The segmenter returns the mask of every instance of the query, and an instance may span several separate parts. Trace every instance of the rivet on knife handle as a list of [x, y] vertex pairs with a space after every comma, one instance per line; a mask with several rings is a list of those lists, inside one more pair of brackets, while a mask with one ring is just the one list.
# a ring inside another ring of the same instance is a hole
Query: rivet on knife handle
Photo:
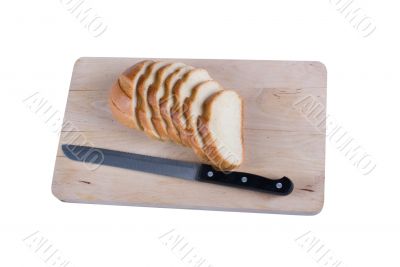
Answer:
[[245, 189], [259, 191], [281, 195], [286, 195], [290, 194], [293, 190], [293, 183], [289, 178], [285, 177], [278, 179], [271, 179], [264, 177], [248, 173], [238, 172], [227, 172], [217, 171], [208, 165], [202, 165], [199, 170], [197, 177], [199, 181], [214, 183], [229, 186], [233, 186]]

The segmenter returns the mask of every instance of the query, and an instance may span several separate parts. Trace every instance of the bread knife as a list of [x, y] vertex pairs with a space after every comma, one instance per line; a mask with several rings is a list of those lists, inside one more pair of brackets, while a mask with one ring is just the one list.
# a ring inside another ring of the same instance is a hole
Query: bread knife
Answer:
[[181, 161], [143, 155], [93, 147], [68, 144], [62, 144], [62, 150], [65, 156], [71, 160], [85, 162], [85, 163], [103, 165], [133, 170], [184, 179], [200, 182], [204, 182], [250, 190], [280, 195], [289, 195], [293, 190], [293, 183], [289, 178], [285, 177], [278, 179], [271, 179], [253, 174], [233, 171], [229, 172], [216, 170], [210, 165], [205, 164]]

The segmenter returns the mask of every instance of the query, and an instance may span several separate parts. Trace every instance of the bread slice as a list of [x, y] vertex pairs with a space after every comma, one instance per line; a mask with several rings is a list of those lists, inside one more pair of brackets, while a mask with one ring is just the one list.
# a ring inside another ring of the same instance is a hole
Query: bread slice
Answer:
[[198, 120], [198, 128], [204, 144], [204, 151], [207, 156], [214, 166], [221, 170], [231, 170], [239, 166], [243, 161], [243, 102], [240, 96], [235, 91], [227, 90], [223, 90], [209, 97], [204, 104], [204, 109], [203, 113]]
[[136, 90], [139, 78], [143, 74], [146, 69], [153, 61], [145, 60], [138, 63], [127, 69], [124, 73], [119, 76], [117, 83], [113, 85], [110, 98], [114, 105], [114, 106], [125, 114], [124, 117], [129, 120], [123, 124], [131, 128], [141, 129], [142, 127], [138, 122], [135, 110], [136, 104]]
[[175, 85], [172, 92], [174, 101], [173, 106], [171, 112], [171, 117], [174, 124], [180, 135], [182, 143], [190, 147], [190, 142], [187, 140], [188, 138], [185, 131], [186, 127], [186, 121], [183, 112], [188, 108], [184, 106], [184, 102], [186, 98], [190, 96], [194, 87], [205, 81], [211, 80], [211, 77], [205, 69], [193, 69], [184, 75]]
[[163, 119], [161, 115], [160, 108], [160, 103], [159, 105], [160, 100], [165, 94], [166, 89], [165, 82], [168, 76], [177, 70], [185, 66], [185, 64], [181, 63], [171, 63], [161, 68], [157, 71], [155, 81], [148, 90], [147, 100], [152, 114], [151, 120], [154, 126], [161, 138], [165, 140], [170, 139], [167, 128], [167, 124]]
[[167, 62], [152, 62], [147, 68], [145, 72], [139, 80], [137, 90], [137, 98], [136, 113], [138, 120], [140, 124], [143, 128], [143, 130], [148, 136], [152, 138], [164, 140], [162, 136], [160, 136], [153, 124], [151, 120], [151, 110], [148, 104], [148, 98], [147, 100], [148, 91], [149, 87], [155, 82], [156, 74], [158, 70], [168, 64]]
[[208, 161], [208, 159], [204, 152], [203, 142], [201, 137], [197, 129], [197, 122], [199, 117], [203, 112], [203, 105], [207, 99], [216, 93], [223, 90], [222, 86], [218, 82], [211, 80], [212, 81], [207, 81], [200, 84], [193, 89], [190, 97], [186, 99], [184, 105], [187, 108], [184, 110], [184, 114], [186, 121], [186, 126], [187, 140], [194, 151], [199, 157], [205, 161]]
[[194, 68], [190, 66], [185, 66], [178, 69], [168, 76], [164, 84], [165, 88], [164, 94], [159, 102], [161, 115], [164, 120], [165, 121], [169, 138], [175, 142], [182, 144], [182, 142], [179, 133], [175, 127], [172, 121], [171, 114], [171, 110], [173, 103], [172, 91], [177, 81], [178, 81], [188, 72]]
[[132, 115], [131, 105], [132, 99], [128, 97], [125, 93], [120, 87], [118, 81], [112, 86], [111, 93], [109, 99], [109, 105], [112, 114], [115, 119], [122, 124], [130, 128], [137, 128], [137, 124]]

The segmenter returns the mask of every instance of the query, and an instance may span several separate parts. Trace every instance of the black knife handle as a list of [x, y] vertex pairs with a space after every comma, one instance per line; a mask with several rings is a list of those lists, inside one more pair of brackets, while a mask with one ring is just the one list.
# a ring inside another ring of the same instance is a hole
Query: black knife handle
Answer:
[[200, 181], [214, 183], [227, 186], [232, 186], [241, 188], [246, 189], [258, 191], [280, 195], [286, 195], [290, 194], [293, 190], [293, 183], [289, 178], [285, 177], [275, 180], [260, 176], [248, 173], [238, 172], [224, 172], [213, 169], [210, 165], [206, 165], [202, 164], [200, 168], [197, 176], [197, 180]]

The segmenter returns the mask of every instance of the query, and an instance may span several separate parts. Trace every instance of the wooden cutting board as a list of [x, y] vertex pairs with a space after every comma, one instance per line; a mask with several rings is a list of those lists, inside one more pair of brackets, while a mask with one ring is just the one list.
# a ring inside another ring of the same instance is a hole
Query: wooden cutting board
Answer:
[[[228, 89], [235, 89], [244, 98], [244, 127], [245, 161], [238, 171], [248, 172], [272, 178], [290, 177], [295, 185], [294, 191], [289, 196], [279, 196], [211, 184], [196, 182], [105, 166], [97, 166], [69, 160], [63, 154], [60, 148], [61, 144], [69, 143], [92, 146], [187, 161], [197, 161], [197, 158], [190, 149], [173, 144], [149, 139], [142, 132], [124, 127], [113, 119], [107, 105], [109, 90], [119, 74], [128, 67], [143, 59], [135, 58], [79, 58], [74, 67], [55, 167], [52, 188], [53, 194], [62, 201], [71, 202], [142, 206], [221, 210], [315, 215], [322, 209], [324, 196], [325, 151], [325, 132], [311, 122], [297, 106], [304, 99], [310, 98], [318, 99], [325, 107], [326, 99], [326, 70], [323, 64], [316, 62], [284, 61], [170, 59], [161, 59], [182, 62], [190, 65], [207, 69], [212, 77]], [[319, 115], [325, 117], [325, 108]]]

